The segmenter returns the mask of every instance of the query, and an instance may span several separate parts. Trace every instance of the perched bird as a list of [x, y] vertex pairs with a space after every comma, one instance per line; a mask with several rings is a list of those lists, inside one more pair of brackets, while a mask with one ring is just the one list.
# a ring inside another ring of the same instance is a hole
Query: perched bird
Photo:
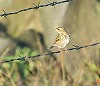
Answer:
[[60, 49], [63, 50], [61, 49], [65, 48], [65, 46], [69, 43], [70, 39], [70, 36], [67, 31], [66, 31], [61, 27], [56, 28], [55, 30], [58, 34], [58, 35], [55, 40], [54, 43], [50, 48], [50, 49], [56, 46]]

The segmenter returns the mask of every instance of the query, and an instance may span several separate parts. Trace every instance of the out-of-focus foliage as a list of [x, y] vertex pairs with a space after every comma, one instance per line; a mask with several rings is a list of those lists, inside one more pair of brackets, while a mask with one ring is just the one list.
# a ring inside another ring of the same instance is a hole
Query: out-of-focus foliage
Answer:
[[[8, 85], [15, 86], [42, 86], [47, 85], [52, 86], [56, 85], [61, 86], [63, 84], [67, 85], [69, 86], [73, 84], [75, 85], [80, 84], [80, 85], [84, 83], [86, 85], [92, 85], [92, 83], [99, 84], [99, 81], [97, 81], [99, 78], [100, 70], [99, 66], [96, 65], [85, 59], [84, 62], [85, 65], [80, 65], [81, 67], [77, 70], [76, 75], [76, 76], [73, 76], [74, 71], [73, 71], [69, 73], [67, 72], [69, 71], [65, 69], [70, 69], [68, 68], [64, 68], [65, 62], [63, 57], [59, 58], [59, 60], [57, 61], [53, 61], [52, 59], [42, 56], [38, 58], [36, 58], [30, 59], [26, 57], [29, 56], [33, 56], [38, 54], [38, 52], [37, 51], [33, 51], [28, 48], [22, 48], [24, 49], [18, 48], [17, 48], [14, 56], [7, 56], [3, 59], [7, 60], [13, 58], [21, 57], [26, 56], [24, 61], [15, 61], [8, 63], [4, 63], [1, 65], [0, 66], [0, 85], [3, 86], [10, 86]], [[73, 82], [70, 80], [72, 76], [72, 78], [74, 77]], [[77, 63], [75, 62], [76, 67], [78, 67]], [[64, 78], [66, 77], [69, 78], [69, 79]], [[66, 70], [66, 72], [64, 71]], [[62, 74], [61, 72], [62, 70]], [[60, 55], [61, 57], [61, 54]]]
[[[5, 64], [7, 63], [0, 65], [0, 78], [1, 76], [0, 81], [0, 86], [9, 86], [10, 85], [15, 86], [20, 85], [23, 81], [23, 80], [28, 80], [27, 79], [27, 78], [30, 74], [31, 71], [34, 71], [35, 65], [36, 67], [36, 62], [33, 60], [27, 61], [27, 60], [23, 62], [14, 61], [16, 62], [13, 62], [9, 63]], [[23, 57], [24, 56], [28, 57], [26, 56], [33, 56], [39, 53], [37, 51], [33, 51], [28, 48], [22, 48], [24, 49], [18, 48], [17, 48], [14, 56], [6, 56], [4, 59], [8, 60], [12, 58], [22, 57], [21, 56]], [[26, 83], [25, 82], [25, 81], [23, 82], [26, 84], [29, 82]]]

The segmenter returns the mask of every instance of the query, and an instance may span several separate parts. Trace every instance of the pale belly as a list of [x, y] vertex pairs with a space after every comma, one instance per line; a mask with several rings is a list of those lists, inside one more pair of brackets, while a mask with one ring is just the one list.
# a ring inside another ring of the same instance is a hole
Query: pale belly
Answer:
[[69, 43], [69, 39], [63, 39], [63, 40], [56, 43], [56, 46], [60, 47], [58, 48], [63, 48]]

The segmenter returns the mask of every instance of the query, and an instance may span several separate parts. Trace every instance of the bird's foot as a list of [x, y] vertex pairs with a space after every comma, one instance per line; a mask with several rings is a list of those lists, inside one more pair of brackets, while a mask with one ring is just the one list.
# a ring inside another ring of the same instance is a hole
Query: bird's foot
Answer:
[[63, 48], [60, 48], [60, 52], [61, 51], [67, 52], [67, 49]]

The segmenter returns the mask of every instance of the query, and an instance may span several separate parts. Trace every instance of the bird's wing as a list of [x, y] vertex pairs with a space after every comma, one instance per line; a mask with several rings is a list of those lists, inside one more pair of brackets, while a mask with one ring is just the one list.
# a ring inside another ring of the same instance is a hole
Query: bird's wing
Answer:
[[60, 34], [59, 33], [54, 42], [54, 43], [50, 48], [50, 49], [58, 45], [58, 43], [61, 38]]
[[58, 35], [55, 40], [54, 43], [55, 45], [60, 39], [60, 35]]

